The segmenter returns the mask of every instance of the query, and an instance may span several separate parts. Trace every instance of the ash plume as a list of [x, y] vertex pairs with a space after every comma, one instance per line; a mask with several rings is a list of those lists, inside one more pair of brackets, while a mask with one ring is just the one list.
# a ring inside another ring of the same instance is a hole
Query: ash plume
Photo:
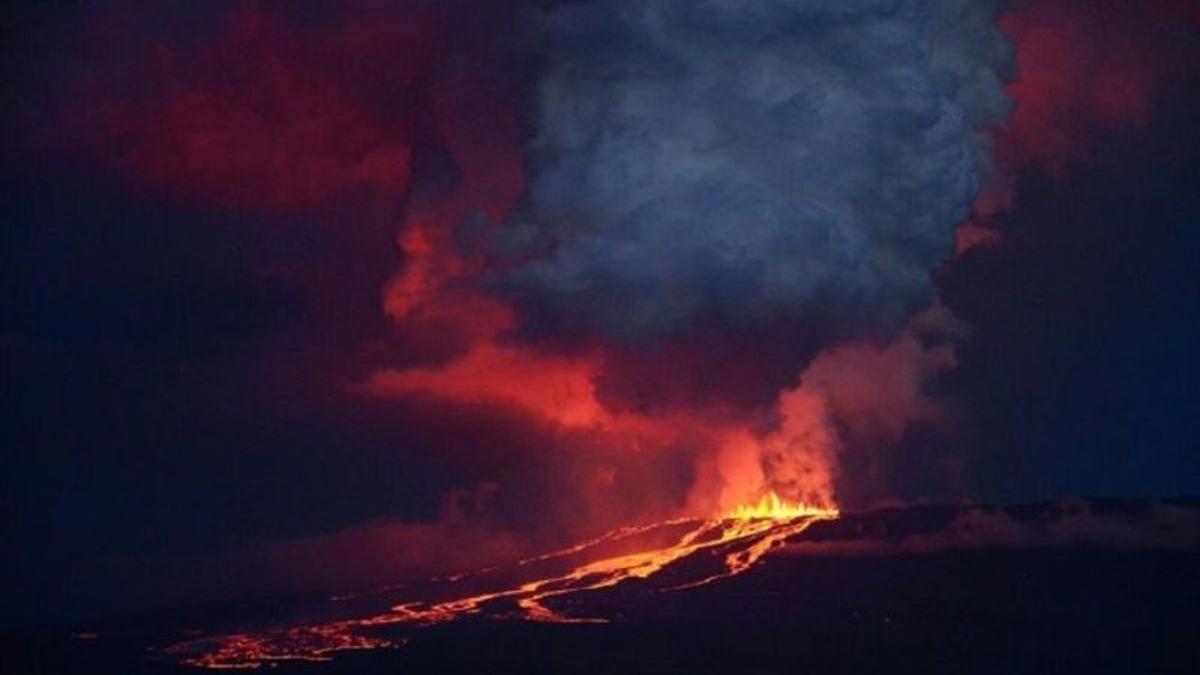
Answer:
[[631, 344], [676, 335], [701, 322], [747, 331], [782, 316], [820, 326], [829, 339], [892, 331], [931, 297], [930, 269], [953, 251], [953, 230], [967, 215], [990, 157], [982, 126], [1005, 115], [1010, 105], [1001, 88], [1011, 51], [995, 24], [993, 2], [773, 0], [769, 2], [672, 0], [665, 2], [566, 2], [538, 15], [545, 64], [531, 94], [525, 203], [498, 234], [495, 249], [506, 264], [495, 283], [519, 303], [530, 332], [590, 332]]

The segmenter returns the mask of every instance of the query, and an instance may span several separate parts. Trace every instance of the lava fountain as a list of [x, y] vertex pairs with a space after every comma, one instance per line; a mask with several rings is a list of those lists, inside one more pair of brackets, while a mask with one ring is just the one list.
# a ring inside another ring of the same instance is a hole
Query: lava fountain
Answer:
[[[674, 592], [695, 588], [746, 572], [774, 547], [806, 531], [814, 522], [838, 517], [838, 509], [787, 501], [771, 491], [755, 503], [743, 504], [711, 518], [683, 518], [621, 528], [568, 548], [516, 562], [494, 581], [497, 567], [443, 579], [436, 595], [442, 599], [401, 601], [382, 612], [363, 617], [263, 631], [207, 637], [174, 644], [163, 650], [168, 657], [187, 665], [216, 669], [254, 668], [286, 661], [328, 661], [340, 652], [399, 647], [413, 629], [468, 618], [573, 623], [607, 623], [610, 618], [570, 610], [586, 594], [637, 580], [647, 581], [654, 592]], [[479, 592], [458, 591], [468, 585]]]

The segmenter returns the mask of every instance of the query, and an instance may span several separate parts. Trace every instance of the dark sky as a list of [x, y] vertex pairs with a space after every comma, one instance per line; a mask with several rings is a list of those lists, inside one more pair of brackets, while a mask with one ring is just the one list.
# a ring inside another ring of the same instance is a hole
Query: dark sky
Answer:
[[1196, 351], [1200, 330], [1195, 308], [1200, 297], [1200, 280], [1194, 262], [1200, 239], [1195, 223], [1200, 203], [1195, 187], [1200, 176], [1197, 136], [1191, 123], [1200, 108], [1193, 79], [1190, 88], [1171, 93], [1143, 134], [1106, 136], [1101, 157], [1057, 181], [1031, 176], [1018, 178], [1017, 208], [1003, 218], [1009, 241], [994, 249], [979, 250], [946, 270], [942, 284], [951, 307], [976, 327], [953, 383], [968, 392], [976, 424], [974, 485], [979, 494], [998, 499], [1084, 495], [1180, 495], [1196, 493], [1200, 399], [1194, 386], [1200, 364]]
[[[17, 596], [6, 603], [0, 623], [60, 621], [185, 602], [367, 582], [491, 560], [688, 503], [701, 481], [710, 425], [742, 424], [768, 434], [776, 398], [820, 352], [857, 339], [886, 344], [906, 328], [844, 318], [858, 310], [831, 295], [805, 300], [802, 322], [770, 302], [746, 323], [719, 291], [668, 336], [631, 342], [605, 303], [629, 283], [600, 262], [585, 268], [607, 280], [561, 307], [556, 288], [490, 249], [474, 257], [472, 235], [539, 208], [525, 193], [555, 178], [523, 144], [535, 133], [530, 84], [565, 50], [535, 50], [520, 5], [418, 2], [386, 8], [339, 2], [301, 13], [242, 3], [76, 3], [16, 3], [4, 10], [5, 147], [0, 170], [4, 472], [4, 561]], [[954, 255], [947, 236], [923, 292], [971, 326], [952, 366], [922, 378], [916, 403], [946, 414], [905, 413], [895, 438], [858, 429], [854, 412], [832, 411], [845, 438], [839, 492], [851, 502], [956, 499], [1014, 501], [1088, 495], [1163, 497], [1200, 494], [1200, 318], [1200, 233], [1200, 89], [1196, 13], [1187, 3], [1089, 3], [1055, 0], [1011, 5], [1001, 24], [1016, 52], [1005, 86], [1017, 112], [983, 129], [995, 142], [994, 172], [969, 219], [992, 232], [987, 242]], [[413, 385], [404, 374], [456, 363], [480, 344], [514, 352], [514, 373], [466, 370], [459, 380]], [[578, 374], [597, 388], [581, 400], [598, 426], [579, 426], [569, 410], [539, 414], [543, 394], [569, 408], [577, 394], [557, 390]], [[737, 289], [741, 270], [716, 266], [666, 276]], [[622, 430], [650, 419], [672, 427], [668, 438]], [[518, 307], [515, 320], [491, 304], [497, 296]], [[511, 390], [525, 392], [498, 405], [487, 392]], [[597, 372], [587, 357], [598, 350], [608, 357]]]

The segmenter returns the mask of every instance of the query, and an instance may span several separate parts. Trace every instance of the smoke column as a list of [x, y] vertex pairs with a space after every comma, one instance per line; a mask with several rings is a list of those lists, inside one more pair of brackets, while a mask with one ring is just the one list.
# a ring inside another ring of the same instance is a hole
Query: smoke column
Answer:
[[528, 203], [502, 233], [501, 250], [512, 257], [534, 256], [504, 273], [499, 281], [538, 323], [551, 327], [580, 324], [622, 341], [675, 334], [712, 315], [732, 330], [747, 330], [782, 313], [831, 326], [834, 337], [895, 329], [930, 297], [930, 268], [951, 253], [951, 233], [967, 214], [989, 155], [980, 128], [1009, 110], [999, 79], [1010, 53], [994, 22], [991, 4], [972, 2], [705, 2], [567, 3], [541, 17], [547, 53], [534, 93], [532, 137], [527, 147]]
[[[527, 189], [523, 204], [485, 245], [496, 262], [488, 282], [518, 307], [522, 334], [533, 340], [596, 336], [624, 351], [667, 349], [699, 328], [734, 338], [769, 332], [790, 347], [792, 363], [802, 366], [821, 350], [849, 341], [886, 341], [933, 298], [931, 270], [954, 252], [954, 229], [965, 220], [991, 162], [986, 126], [1003, 118], [1011, 107], [1001, 88], [1011, 62], [1010, 48], [996, 25], [992, 2], [912, 2], [779, 0], [771, 2], [571, 2], [536, 13], [544, 63], [529, 94], [529, 139], [524, 149]], [[768, 483], [804, 497], [803, 476], [823, 475], [815, 484], [826, 487], [834, 478], [840, 423], [830, 412], [848, 398], [831, 401], [802, 382], [780, 398], [762, 462]], [[862, 369], [852, 355], [876, 353], [865, 347], [821, 360], [822, 390], [837, 390], [838, 362], [853, 376]], [[893, 361], [925, 359], [922, 348], [880, 348]], [[897, 393], [901, 430], [918, 392]], [[478, 224], [462, 231], [478, 245]]]

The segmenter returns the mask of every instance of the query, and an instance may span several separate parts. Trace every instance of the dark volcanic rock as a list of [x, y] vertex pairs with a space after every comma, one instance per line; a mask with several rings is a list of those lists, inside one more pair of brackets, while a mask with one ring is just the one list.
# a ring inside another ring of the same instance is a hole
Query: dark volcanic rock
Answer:
[[[400, 649], [345, 654], [328, 664], [282, 664], [273, 672], [336, 673], [819, 673], [1200, 673], [1200, 502], [1075, 500], [1016, 506], [916, 506], [849, 515], [815, 525], [744, 574], [690, 590], [665, 592], [651, 581], [634, 581], [572, 599], [572, 608], [610, 617], [608, 624], [571, 625], [492, 620], [465, 620], [417, 631]], [[66, 630], [5, 636], [3, 673], [177, 673], [181, 667], [147, 656], [146, 647], [179, 637], [176, 614], [87, 628], [99, 634], [70, 637]], [[230, 618], [249, 616], [244, 609], [229, 608]]]

